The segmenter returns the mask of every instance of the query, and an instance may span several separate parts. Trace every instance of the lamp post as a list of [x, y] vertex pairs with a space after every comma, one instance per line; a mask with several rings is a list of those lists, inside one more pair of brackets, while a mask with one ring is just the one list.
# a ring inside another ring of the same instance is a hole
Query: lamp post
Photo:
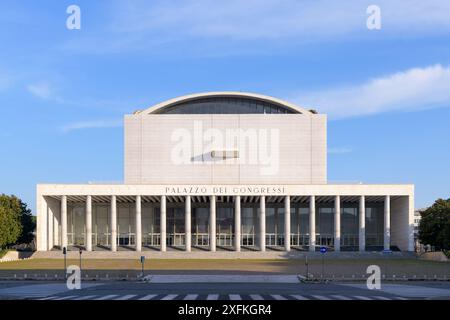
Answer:
[[141, 256], [140, 258], [141, 266], [141, 276], [144, 277], [144, 268], [145, 256]]
[[66, 259], [67, 251], [66, 247], [63, 247], [62, 254], [63, 252], [64, 258], [64, 275], [67, 280], [67, 263]]
[[81, 261], [82, 254], [82, 250], [80, 247], [79, 252], [79, 263], [80, 273], [81, 275], [82, 263], [82, 259]]
[[323, 245], [320, 249], [320, 251], [322, 254], [322, 273], [321, 277], [323, 281], [324, 278], [324, 256], [327, 251], [327, 248], [324, 246]]
[[305, 260], [306, 272], [306, 279], [309, 279], [309, 267], [308, 260], [308, 256], [305, 256]]

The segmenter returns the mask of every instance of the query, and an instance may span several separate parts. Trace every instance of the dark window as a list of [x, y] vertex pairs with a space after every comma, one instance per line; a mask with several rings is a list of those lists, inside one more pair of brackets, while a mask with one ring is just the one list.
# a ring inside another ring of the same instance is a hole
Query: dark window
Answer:
[[253, 99], [228, 97], [226, 98], [215, 97], [213, 98], [202, 98], [177, 104], [159, 110], [155, 113], [164, 114], [265, 114], [286, 114], [299, 113], [291, 109], [274, 104]]

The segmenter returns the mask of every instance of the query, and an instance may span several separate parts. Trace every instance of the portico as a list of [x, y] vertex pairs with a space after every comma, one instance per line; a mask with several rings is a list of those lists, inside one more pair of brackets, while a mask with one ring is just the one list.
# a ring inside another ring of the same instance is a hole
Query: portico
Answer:
[[[112, 189], [102, 185], [78, 186], [39, 185], [41, 207], [45, 208], [45, 223], [40, 223], [38, 228], [46, 232], [45, 250], [60, 249], [65, 246], [71, 248], [81, 248], [88, 251], [97, 250], [133, 250], [137, 251], [156, 250], [163, 252], [169, 250], [190, 251], [194, 250], [260, 251], [273, 250], [280, 251], [303, 250], [315, 251], [322, 246], [335, 251], [380, 251], [384, 249], [409, 250], [411, 245], [407, 233], [404, 237], [398, 232], [391, 238], [392, 215], [396, 216], [398, 221], [410, 221], [412, 190], [406, 185], [392, 185], [382, 188], [392, 194], [386, 195], [375, 194], [381, 186], [375, 185], [340, 185], [308, 186], [319, 193], [306, 195], [305, 186], [273, 186], [262, 196], [258, 186], [251, 186], [246, 189], [254, 192], [232, 194], [233, 186], [199, 186], [204, 193], [191, 195], [180, 193], [183, 189], [172, 190], [166, 186], [127, 186], [126, 195], [120, 193], [109, 195], [98, 191]], [[352, 189], [353, 195], [345, 194], [329, 195], [344, 189]], [[391, 207], [397, 208], [391, 214]]]

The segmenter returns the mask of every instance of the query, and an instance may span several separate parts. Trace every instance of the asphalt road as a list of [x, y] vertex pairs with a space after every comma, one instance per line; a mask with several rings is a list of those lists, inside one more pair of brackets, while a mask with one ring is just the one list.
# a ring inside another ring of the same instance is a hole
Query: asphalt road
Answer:
[[48, 282], [12, 281], [0, 283], [0, 298], [5, 299], [73, 300], [398, 300], [421, 299], [450, 299], [450, 282], [429, 282], [382, 284], [381, 290], [369, 290], [364, 283], [235, 283], [151, 283], [124, 281], [94, 282], [84, 282], [81, 290], [68, 290], [64, 282]]

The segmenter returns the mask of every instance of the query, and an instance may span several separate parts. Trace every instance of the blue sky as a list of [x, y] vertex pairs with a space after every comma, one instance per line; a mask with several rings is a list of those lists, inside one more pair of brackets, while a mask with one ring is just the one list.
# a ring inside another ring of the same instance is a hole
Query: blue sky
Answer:
[[[271, 95], [329, 114], [328, 134], [329, 156], [328, 177], [330, 182], [412, 183], [416, 185], [416, 208], [430, 205], [437, 197], [449, 197], [450, 164], [450, 2], [445, 0], [415, 1], [370, 1], [359, 0], [337, 1], [273, 1], [239, 0], [221, 1], [30, 1], [2, 0], [0, 8], [0, 139], [0, 192], [18, 195], [34, 209], [36, 183], [84, 183], [89, 181], [118, 182], [123, 180], [123, 139], [122, 116], [164, 100], [188, 93], [218, 90], [247, 91]], [[382, 30], [368, 30], [366, 9], [372, 3], [381, 8]], [[66, 7], [76, 3], [81, 9], [81, 30], [68, 30]]]

